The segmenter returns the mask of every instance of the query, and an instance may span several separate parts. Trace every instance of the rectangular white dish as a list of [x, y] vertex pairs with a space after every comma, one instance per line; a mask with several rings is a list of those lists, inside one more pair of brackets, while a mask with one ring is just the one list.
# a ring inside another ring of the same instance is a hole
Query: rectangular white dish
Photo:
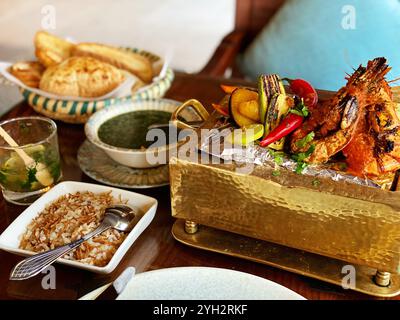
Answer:
[[25, 231], [30, 222], [50, 203], [63, 195], [80, 191], [89, 191], [95, 193], [107, 192], [111, 191], [112, 196], [118, 198], [119, 196], [123, 199], [128, 201], [128, 204], [141, 210], [144, 214], [143, 216], [130, 232], [121, 244], [107, 265], [103, 267], [94, 266], [75, 261], [60, 258], [57, 262], [63, 264], [91, 271], [97, 273], [105, 274], [110, 273], [114, 270], [130, 247], [151, 222], [155, 215], [158, 203], [156, 199], [133, 192], [106, 186], [79, 182], [68, 181], [66, 182], [61, 182], [37, 200], [20, 214], [8, 227], [0, 236], [0, 249], [20, 255], [25, 256], [30, 256], [36, 253], [25, 250], [19, 249], [20, 238]]

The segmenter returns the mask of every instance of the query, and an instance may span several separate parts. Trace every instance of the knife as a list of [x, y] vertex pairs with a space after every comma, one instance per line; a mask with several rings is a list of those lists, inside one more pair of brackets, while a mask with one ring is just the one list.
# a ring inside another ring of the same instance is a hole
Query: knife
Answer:
[[118, 296], [126, 287], [129, 282], [134, 276], [136, 271], [134, 267], [128, 267], [120, 274], [114, 282], [111, 282], [100, 287], [79, 298], [79, 300], [115, 300]]

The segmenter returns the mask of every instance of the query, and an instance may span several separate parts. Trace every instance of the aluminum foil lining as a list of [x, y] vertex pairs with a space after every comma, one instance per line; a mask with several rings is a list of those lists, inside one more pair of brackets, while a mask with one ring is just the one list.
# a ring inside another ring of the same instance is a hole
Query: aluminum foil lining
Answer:
[[[202, 136], [199, 150], [220, 159], [224, 162], [252, 163], [253, 164], [272, 167], [278, 170], [282, 168], [292, 171], [296, 171], [298, 163], [290, 158], [287, 154], [283, 153], [279, 158], [280, 162], [276, 161], [276, 155], [267, 148], [260, 147], [257, 143], [251, 144], [245, 147], [234, 145], [227, 143], [225, 138], [233, 133], [233, 127], [221, 130], [214, 128]], [[335, 170], [331, 169], [328, 165], [308, 165], [300, 174], [318, 177], [328, 177], [335, 181], [343, 181], [371, 187], [383, 188], [386, 187], [366, 178], [364, 179]]]

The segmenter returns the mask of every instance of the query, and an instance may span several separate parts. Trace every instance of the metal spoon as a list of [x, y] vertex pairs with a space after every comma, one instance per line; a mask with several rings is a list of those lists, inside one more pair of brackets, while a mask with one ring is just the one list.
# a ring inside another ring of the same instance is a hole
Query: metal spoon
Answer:
[[104, 219], [98, 227], [81, 238], [71, 243], [45, 252], [34, 255], [23, 260], [15, 266], [10, 275], [10, 280], [24, 280], [32, 277], [38, 274], [62, 256], [74, 249], [84, 242], [97, 235], [111, 228], [124, 232], [130, 231], [136, 224], [142, 216], [137, 209], [131, 207], [126, 205], [114, 205], [106, 208]]

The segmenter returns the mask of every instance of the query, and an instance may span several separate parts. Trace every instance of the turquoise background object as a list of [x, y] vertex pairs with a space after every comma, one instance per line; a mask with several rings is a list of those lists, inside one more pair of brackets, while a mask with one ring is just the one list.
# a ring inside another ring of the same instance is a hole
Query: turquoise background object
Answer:
[[245, 75], [255, 80], [262, 73], [278, 73], [281, 77], [298, 78], [304, 78], [320, 89], [337, 90], [346, 83], [345, 79], [346, 73], [350, 73], [361, 64], [365, 65], [370, 60], [376, 57], [383, 56], [387, 58], [392, 70], [388, 75], [388, 80], [400, 77], [400, 0], [288, 0], [239, 59], [239, 64]]

